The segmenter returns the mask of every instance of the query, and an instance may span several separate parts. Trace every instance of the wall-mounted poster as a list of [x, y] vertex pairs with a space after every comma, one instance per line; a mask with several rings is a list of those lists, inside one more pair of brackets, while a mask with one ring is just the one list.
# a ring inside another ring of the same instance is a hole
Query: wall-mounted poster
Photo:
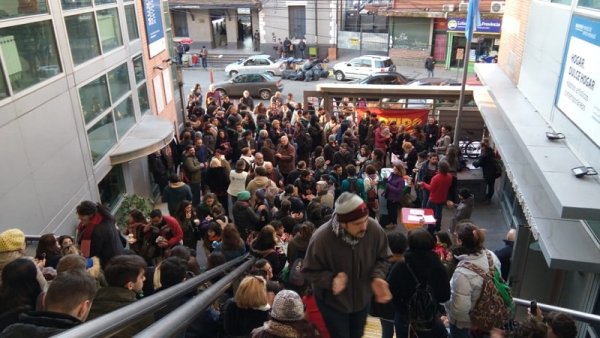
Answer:
[[598, 59], [600, 55], [600, 21], [578, 16], [573, 16], [571, 23], [564, 56], [556, 101], [556, 106], [583, 132], [596, 144], [600, 146], [600, 91], [596, 85], [596, 81], [600, 81], [600, 63]]
[[143, 3], [144, 19], [150, 58], [152, 58], [162, 51], [166, 49], [166, 44], [162, 19], [162, 13], [161, 0], [143, 0], [142, 3]]

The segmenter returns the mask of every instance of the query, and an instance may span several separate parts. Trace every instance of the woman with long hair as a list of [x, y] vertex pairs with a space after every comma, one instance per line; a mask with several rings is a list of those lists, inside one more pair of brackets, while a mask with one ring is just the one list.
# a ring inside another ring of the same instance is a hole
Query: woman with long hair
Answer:
[[234, 224], [230, 223], [223, 228], [221, 236], [221, 242], [220, 249], [214, 251], [220, 251], [223, 255], [227, 261], [232, 260], [245, 254], [246, 252], [246, 248], [245, 244], [240, 235], [237, 228]]
[[17, 321], [20, 314], [28, 311], [32, 311], [36, 309], [36, 302], [38, 297], [42, 290], [37, 279], [38, 268], [32, 260], [25, 258], [19, 258], [5, 265], [2, 271], [0, 290], [0, 331]]
[[197, 242], [198, 238], [197, 234], [199, 230], [200, 220], [198, 214], [191, 201], [184, 200], [180, 203], [175, 216], [181, 227], [183, 232], [183, 245], [193, 250], [196, 250]]
[[483, 283], [483, 278], [470, 267], [474, 265], [485, 272], [495, 269], [500, 272], [500, 262], [494, 253], [484, 247], [485, 237], [485, 231], [474, 224], [469, 222], [464, 222], [457, 225], [455, 236], [455, 240], [458, 247], [454, 250], [455, 258], [459, 261], [450, 281], [451, 295], [450, 300], [444, 304], [450, 324], [450, 333], [453, 338], [465, 338], [469, 336], [469, 332], [473, 327], [469, 314], [477, 302], [481, 294], [481, 290]]
[[227, 190], [230, 182], [229, 177], [229, 173], [223, 165], [220, 159], [213, 157], [210, 162], [209, 167], [206, 172], [205, 177], [205, 181], [211, 192], [215, 194], [217, 198], [225, 210], [228, 210], [228, 195]]
[[206, 193], [203, 197], [202, 201], [198, 209], [198, 212], [201, 220], [205, 219], [208, 215], [214, 218], [214, 214], [213, 216], [212, 211], [213, 206], [218, 205], [222, 206], [221, 204], [214, 193]]
[[398, 221], [398, 211], [401, 205], [402, 198], [404, 190], [406, 183], [404, 179], [405, 171], [404, 167], [400, 164], [393, 166], [393, 170], [389, 177], [386, 180], [386, 193], [388, 218], [388, 224], [391, 224], [395, 227]]
[[259, 258], [263, 258], [269, 261], [273, 269], [274, 280], [278, 280], [278, 276], [283, 269], [287, 260], [287, 258], [281, 247], [277, 247], [277, 238], [275, 230], [271, 225], [267, 225], [260, 230], [251, 245], [252, 251], [255, 256]]
[[55, 269], [59, 261], [62, 256], [60, 251], [60, 247], [56, 238], [53, 234], [45, 234], [40, 237], [36, 251], [36, 257], [39, 261], [45, 259], [45, 267], [51, 267]]
[[127, 219], [127, 227], [124, 234], [128, 237], [129, 246], [131, 250], [145, 259], [148, 264], [153, 265], [153, 260], [157, 257], [159, 250], [156, 241], [159, 235], [159, 228], [152, 225], [141, 211], [137, 209], [134, 209], [129, 212]]

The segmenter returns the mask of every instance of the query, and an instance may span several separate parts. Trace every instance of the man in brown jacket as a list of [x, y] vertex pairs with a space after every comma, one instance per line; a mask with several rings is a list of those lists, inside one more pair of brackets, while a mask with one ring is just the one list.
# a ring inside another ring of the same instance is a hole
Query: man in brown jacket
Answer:
[[285, 178], [295, 167], [295, 163], [296, 151], [294, 147], [290, 144], [287, 136], [282, 136], [280, 139], [280, 143], [277, 149], [275, 156], [277, 158], [279, 170], [284, 177]]

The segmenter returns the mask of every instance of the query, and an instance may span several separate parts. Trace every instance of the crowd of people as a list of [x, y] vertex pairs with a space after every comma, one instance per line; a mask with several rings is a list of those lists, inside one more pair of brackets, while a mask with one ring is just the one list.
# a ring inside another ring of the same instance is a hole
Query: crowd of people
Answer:
[[[439, 126], [433, 117], [424, 125], [406, 126], [381, 120], [367, 110], [358, 122], [356, 107], [344, 97], [332, 112], [295, 102], [292, 94], [276, 93], [268, 104], [256, 102], [246, 93], [237, 103], [211, 89], [204, 95], [199, 84], [189, 94], [188, 117], [181, 139], [149, 157], [150, 168], [169, 213], [156, 209], [146, 214], [136, 209], [129, 212], [127, 223], [118, 227], [114, 218], [102, 204], [83, 200], [76, 209], [80, 222], [75, 236], [42, 235], [34, 258], [25, 256], [25, 234], [16, 228], [0, 233], [0, 337], [47, 337], [121, 308], [248, 253], [257, 258], [251, 270], [234, 287], [210, 305], [182, 335], [188, 337], [362, 337], [368, 313], [381, 318], [382, 337], [443, 337], [462, 338], [479, 332], [469, 316], [480, 295], [484, 279], [471, 268], [502, 271], [497, 256], [484, 247], [485, 233], [469, 220], [475, 199], [469, 189], [458, 189], [456, 177], [462, 166], [459, 150], [452, 143], [449, 126]], [[437, 223], [412, 230], [406, 236], [398, 230], [398, 210], [403, 207], [432, 207]], [[211, 285], [211, 280], [194, 293], [172, 301], [167, 307], [130, 325], [114, 337], [131, 337]], [[415, 324], [411, 314], [414, 295], [424, 284], [436, 305], [435, 314], [425, 326]], [[562, 329], [548, 324], [524, 322], [520, 330], [540, 330], [545, 324], [556, 337], [573, 338], [561, 316]], [[483, 141], [483, 153], [477, 164], [494, 177], [495, 161], [489, 143]], [[442, 208], [454, 208], [449, 231], [442, 230]], [[521, 337], [543, 337], [533, 333]], [[493, 181], [487, 196], [493, 194]]]

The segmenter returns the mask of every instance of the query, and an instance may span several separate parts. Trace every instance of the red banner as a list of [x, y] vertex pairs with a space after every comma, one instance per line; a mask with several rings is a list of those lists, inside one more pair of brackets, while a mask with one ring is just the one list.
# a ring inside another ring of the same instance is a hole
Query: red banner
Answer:
[[411, 130], [413, 126], [419, 125], [423, 126], [427, 121], [430, 110], [428, 109], [384, 109], [371, 107], [369, 108], [358, 108], [356, 109], [358, 117], [361, 118], [367, 110], [377, 115], [377, 117], [380, 121], [384, 121], [388, 124], [395, 120], [397, 125], [404, 125], [407, 130]]

